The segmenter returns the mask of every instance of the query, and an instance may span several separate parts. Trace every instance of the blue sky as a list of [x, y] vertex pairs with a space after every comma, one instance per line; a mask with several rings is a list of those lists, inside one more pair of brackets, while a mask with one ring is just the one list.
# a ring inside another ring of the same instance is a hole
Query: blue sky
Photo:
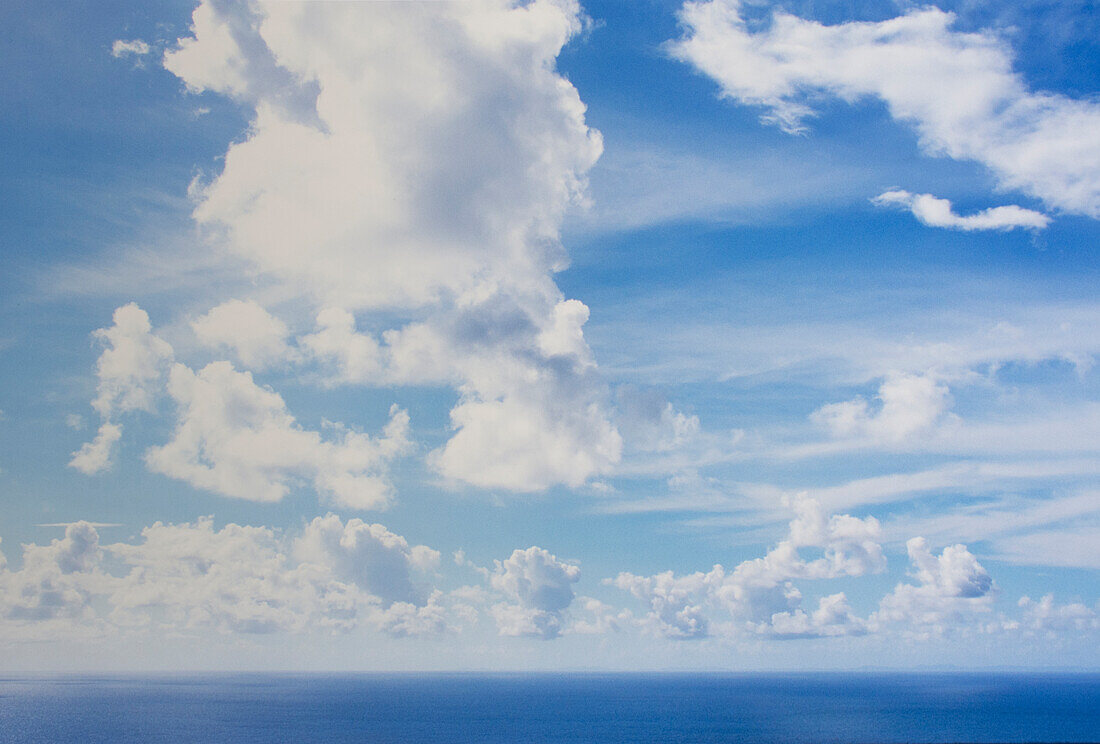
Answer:
[[1100, 173], [1097, 22], [1086, 3], [882, 3], [596, 2], [488, 0], [464, 4], [118, 3], [92, 9], [5, 5], [0, 226], [5, 258], [0, 339], [0, 637], [10, 669], [801, 669], [945, 665], [1096, 668], [1100, 555], [1100, 304], [1096, 292]]

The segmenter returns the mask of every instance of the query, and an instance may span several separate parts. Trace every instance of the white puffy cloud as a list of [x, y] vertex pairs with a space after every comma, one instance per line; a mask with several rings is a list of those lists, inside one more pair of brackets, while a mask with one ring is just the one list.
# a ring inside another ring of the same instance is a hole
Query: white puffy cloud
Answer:
[[409, 415], [394, 406], [381, 436], [373, 437], [334, 424], [334, 437], [325, 440], [319, 432], [302, 429], [287, 410], [281, 395], [255, 384], [250, 373], [236, 371], [229, 362], [213, 362], [197, 373], [180, 363], [172, 368], [167, 391], [178, 406], [178, 422], [173, 438], [167, 444], [150, 448], [145, 455], [149, 469], [190, 483], [196, 487], [236, 498], [268, 502], [280, 500], [297, 480], [308, 482], [321, 494], [337, 504], [354, 509], [382, 508], [392, 492], [384, 473], [389, 462], [409, 449]]
[[191, 323], [192, 330], [203, 345], [216, 349], [231, 349], [244, 367], [257, 370], [285, 361], [291, 356], [291, 350], [287, 343], [288, 330], [285, 324], [254, 301], [231, 300], [217, 306]]
[[229, 524], [218, 531], [208, 517], [190, 524], [168, 525], [158, 523], [142, 531], [142, 543], [106, 546], [131, 569], [119, 581], [110, 601], [117, 613], [167, 614], [168, 622], [186, 627], [205, 626], [236, 632], [304, 631], [319, 628], [349, 630], [362, 624], [397, 635], [442, 631], [448, 626], [437, 596], [423, 589], [412, 590], [413, 574], [430, 565], [424, 545], [411, 548], [404, 539], [380, 525], [368, 525], [354, 518], [345, 525], [334, 514], [312, 520], [295, 538], [285, 537], [268, 528]]
[[355, 517], [344, 524], [336, 515], [330, 514], [325, 517], [317, 517], [308, 524], [294, 543], [294, 556], [303, 562], [324, 566], [337, 578], [354, 583], [362, 589], [390, 603], [399, 602], [423, 606], [428, 596], [427, 588], [414, 586], [413, 570], [424, 571], [434, 569], [439, 563], [439, 552], [425, 546], [410, 546], [403, 536], [394, 534], [381, 525], [366, 523]]
[[[132, 303], [115, 310], [113, 327], [96, 331], [95, 336], [107, 345], [96, 364], [100, 384], [93, 404], [104, 420], [93, 440], [74, 453], [69, 465], [90, 475], [109, 468], [113, 446], [121, 438], [122, 426], [112, 421], [118, 414], [138, 410], [152, 412], [155, 399], [165, 390], [176, 405], [177, 421], [173, 438], [164, 445], [149, 448], [144, 459], [150, 469], [222, 495], [257, 501], [279, 501], [296, 483], [306, 483], [335, 504], [354, 509], [384, 508], [393, 493], [385, 473], [391, 461], [410, 450], [408, 413], [393, 406], [381, 436], [372, 437], [338, 423], [325, 423], [332, 433], [330, 437], [299, 427], [279, 394], [254, 382], [250, 372], [237, 372], [229, 361], [213, 362], [197, 372], [181, 363], [172, 364], [173, 348], [152, 332], [148, 314]], [[242, 361], [261, 367], [289, 355], [285, 326], [256, 304], [230, 300], [193, 323], [196, 335], [207, 344], [233, 347]]]
[[709, 621], [706, 609], [706, 604], [726, 575], [720, 565], [716, 565], [712, 571], [705, 573], [698, 572], [678, 578], [670, 571], [646, 577], [623, 572], [608, 583], [630, 593], [646, 602], [651, 610], [647, 619], [650, 625], [667, 637], [688, 639], [706, 637], [709, 632]]
[[1051, 218], [1039, 212], [1012, 205], [990, 208], [971, 215], [961, 216], [954, 213], [950, 200], [935, 197], [931, 194], [916, 194], [903, 190], [891, 190], [874, 197], [871, 202], [877, 206], [892, 206], [907, 209], [924, 225], [965, 231], [994, 230], [1008, 231], [1017, 228], [1040, 230], [1048, 226]]
[[[577, 3], [540, 0], [520, 7], [506, 1], [422, 6], [395, 4], [201, 3], [194, 13], [193, 36], [165, 55], [165, 66], [195, 90], [213, 90], [237, 97], [257, 109], [249, 139], [229, 147], [223, 173], [206, 188], [195, 218], [227, 229], [230, 248], [254, 260], [259, 268], [305, 284], [334, 306], [348, 308], [433, 304], [443, 293], [462, 292], [491, 281], [545, 285], [546, 273], [564, 260], [556, 239], [562, 212], [581, 192], [583, 176], [602, 150], [599, 136], [584, 125], [584, 108], [574, 88], [553, 71], [553, 61], [564, 43], [580, 28]], [[314, 125], [288, 117], [284, 99], [307, 81], [315, 84]]]
[[992, 579], [972, 554], [962, 545], [958, 545], [945, 547], [939, 556], [934, 556], [928, 548], [925, 539], [917, 537], [907, 542], [907, 549], [915, 570], [914, 574], [922, 587], [929, 587], [937, 595], [946, 597], [979, 598], [988, 595], [992, 587]]
[[482, 487], [524, 492], [540, 491], [559, 483], [577, 487], [593, 476], [607, 471], [621, 458], [622, 438], [609, 416], [606, 385], [598, 375], [587, 348], [575, 348], [588, 309], [572, 300], [557, 303], [567, 310], [543, 316], [521, 298], [494, 296], [460, 306], [451, 313], [383, 333], [381, 342], [357, 329], [352, 313], [330, 307], [318, 315], [316, 332], [300, 338], [302, 348], [333, 367], [333, 382], [367, 382], [397, 384], [452, 384], [461, 392], [459, 401], [449, 416], [456, 432], [446, 444], [430, 454], [429, 461], [445, 478]]
[[269, 528], [228, 524], [217, 530], [209, 517], [183, 524], [156, 523], [143, 529], [137, 542], [101, 545], [96, 529], [87, 521], [67, 525], [65, 537], [44, 546], [24, 545], [22, 569], [8, 572], [0, 560], [0, 618], [6, 630], [63, 623], [62, 632], [70, 637], [78, 626], [100, 631], [132, 629], [209, 629], [238, 633], [296, 632], [323, 629], [342, 631], [364, 626], [397, 636], [441, 632], [455, 627], [453, 615], [464, 607], [425, 583], [439, 556], [427, 546], [412, 546], [382, 526], [330, 516], [314, 518], [297, 536], [285, 536]]
[[114, 421], [118, 415], [138, 410], [152, 412], [155, 399], [162, 389], [164, 373], [173, 357], [172, 346], [154, 334], [147, 313], [135, 304], [131, 303], [114, 310], [112, 327], [96, 330], [92, 336], [105, 346], [98, 359], [96, 368], [98, 380], [97, 393], [92, 403], [103, 422], [95, 438], [73, 454], [69, 465], [89, 475], [109, 468], [113, 446], [121, 437], [121, 426]]
[[122, 430], [120, 425], [105, 422], [99, 427], [93, 440], [82, 445], [80, 449], [72, 454], [69, 466], [87, 475], [91, 475], [107, 470], [110, 466], [114, 445], [121, 439]]
[[778, 639], [789, 639], [856, 635], [866, 632], [866, 622], [854, 615], [844, 592], [820, 598], [818, 608], [810, 613], [800, 609], [773, 614], [768, 623], [763, 624], [757, 629], [762, 633]]
[[380, 380], [384, 361], [377, 341], [371, 335], [357, 332], [354, 314], [346, 310], [334, 307], [324, 309], [318, 313], [316, 320], [317, 330], [298, 339], [299, 345], [315, 358], [328, 363], [336, 369], [333, 382], [354, 383], [365, 383]]
[[[539, 491], [559, 483], [576, 486], [614, 466], [622, 443], [610, 419], [607, 393], [582, 334], [588, 311], [582, 303], [564, 298], [551, 276], [567, 264], [558, 233], [565, 210], [584, 202], [585, 176], [602, 150], [599, 133], [587, 128], [578, 91], [553, 69], [557, 53], [582, 26], [579, 6], [572, 0], [482, 0], [474, 3], [392, 4], [201, 3], [194, 13], [192, 33], [164, 56], [164, 64], [193, 91], [212, 90], [231, 96], [256, 110], [247, 139], [229, 146], [222, 173], [200, 189], [194, 219], [210, 229], [226, 250], [246, 259], [260, 272], [320, 308], [316, 331], [298, 340], [308, 357], [330, 367], [330, 383], [452, 385], [461, 395], [451, 417], [456, 433], [430, 460], [447, 480], [517, 491]], [[406, 324], [384, 328], [404, 315]]]
[[1079, 602], [1074, 602], [1060, 605], [1055, 602], [1052, 594], [1048, 594], [1036, 601], [1027, 596], [1021, 597], [1017, 604], [1023, 614], [1021, 621], [1022, 627], [1028, 631], [1049, 633], [1070, 630], [1084, 631], [1089, 630], [1100, 630], [1100, 612]]
[[457, 432], [443, 448], [433, 453], [431, 463], [447, 477], [485, 488], [501, 488], [517, 491], [540, 491], [560, 482], [576, 488], [594, 474], [606, 472], [610, 464], [618, 460], [621, 449], [621, 438], [598, 403], [556, 396], [552, 386], [549, 390], [522, 390], [501, 399], [485, 400], [474, 396], [461, 402], [451, 413], [451, 421]]
[[1005, 41], [994, 33], [953, 31], [954, 14], [925, 6], [885, 21], [824, 25], [775, 10], [767, 27], [755, 31], [746, 23], [741, 0], [686, 2], [679, 13], [686, 35], [669, 47], [675, 57], [689, 63], [719, 83], [724, 96], [769, 110], [765, 118], [792, 132], [804, 131], [804, 120], [812, 114], [813, 95], [825, 92], [848, 102], [870, 96], [884, 101], [892, 117], [915, 126], [925, 152], [984, 163], [995, 175], [1003, 188], [1023, 191], [1058, 209], [1100, 218], [1100, 143], [1090, 134], [1100, 126], [1100, 106], [1096, 102], [1029, 90], [1023, 78], [1012, 70], [1012, 52]]
[[19, 571], [6, 571], [4, 561], [0, 559], [0, 618], [17, 622], [38, 622], [56, 620], [89, 620], [94, 616], [90, 604], [97, 577], [96, 572], [101, 556], [97, 531], [87, 522], [77, 522], [67, 526], [64, 538], [54, 540], [47, 546], [23, 545], [23, 565]]
[[551, 639], [561, 634], [563, 612], [568, 609], [574, 598], [572, 584], [580, 579], [580, 569], [577, 565], [560, 561], [553, 554], [539, 547], [533, 546], [525, 550], [516, 549], [508, 559], [495, 562], [495, 569], [490, 575], [491, 586], [512, 601], [494, 605], [491, 609], [501, 635], [532, 636]]
[[877, 397], [881, 404], [875, 411], [863, 397], [821, 407], [811, 415], [811, 420], [825, 427], [836, 437], [855, 437], [887, 442], [899, 442], [913, 435], [929, 430], [939, 421], [951, 404], [949, 389], [933, 373], [923, 374], [903, 374], [887, 377], [880, 386]]
[[201, 518], [194, 523], [172, 524], [156, 523], [142, 530], [140, 543], [117, 543], [106, 548], [126, 566], [129, 572], [119, 579], [109, 599], [116, 621], [127, 626], [155, 622], [187, 628], [210, 627], [229, 632], [256, 633], [304, 629], [310, 625], [350, 628], [356, 619], [357, 598], [349, 586], [331, 581], [325, 572], [294, 571], [277, 534], [269, 528], [230, 524], [215, 530], [212, 518]]
[[173, 358], [173, 350], [167, 342], [152, 333], [151, 324], [147, 313], [135, 304], [131, 303], [114, 310], [112, 327], [96, 330], [92, 336], [106, 346], [97, 361], [98, 389], [92, 405], [106, 421], [116, 414], [139, 410], [152, 412], [154, 399], [161, 389], [161, 382], [168, 363]]
[[872, 623], [900, 623], [920, 634], [942, 634], [963, 623], [970, 614], [989, 611], [996, 590], [993, 580], [985, 569], [963, 544], [945, 547], [939, 556], [933, 555], [924, 537], [914, 537], [907, 542], [907, 549], [918, 584], [899, 584], [881, 601], [879, 609], [872, 618]]
[[[730, 631], [792, 637], [848, 634], [864, 632], [864, 623], [852, 615], [843, 594], [822, 598], [818, 609], [809, 615], [800, 608], [802, 596], [791, 579], [826, 579], [844, 576], [858, 576], [885, 569], [885, 559], [879, 544], [880, 526], [874, 518], [859, 519], [848, 515], [827, 515], [814, 500], [800, 498], [794, 502], [796, 517], [790, 522], [788, 537], [759, 558], [744, 561], [730, 571], [717, 564], [711, 570], [678, 577], [670, 571], [646, 577], [623, 572], [608, 583], [635, 595], [650, 606], [647, 623], [652, 630], [672, 638], [702, 638], [711, 634], [711, 622], [715, 613], [734, 619]], [[801, 549], [821, 549], [821, 556], [808, 561], [799, 553]]]

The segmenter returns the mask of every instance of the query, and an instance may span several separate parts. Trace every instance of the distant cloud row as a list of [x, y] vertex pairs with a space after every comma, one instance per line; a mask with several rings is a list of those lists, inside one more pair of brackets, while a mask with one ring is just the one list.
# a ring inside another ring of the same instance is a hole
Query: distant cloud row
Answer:
[[[786, 639], [892, 634], [921, 637], [1061, 631], [1100, 632], [1100, 612], [1083, 604], [1021, 598], [1014, 616], [992, 612], [992, 601], [999, 590], [988, 572], [963, 545], [946, 546], [936, 555], [922, 537], [907, 541], [914, 582], [900, 582], [868, 617], [857, 616], [843, 592], [820, 597], [816, 608], [805, 608], [797, 581], [819, 581], [882, 572], [886, 565], [876, 519], [827, 514], [812, 500], [798, 499], [787, 537], [760, 558], [747, 560], [728, 570], [717, 564], [708, 572], [677, 576], [669, 571], [646, 577], [625, 572], [604, 581], [641, 601], [637, 610], [574, 595], [582, 568], [535, 545], [481, 568], [458, 552], [454, 561], [480, 580], [446, 591], [437, 587], [440, 553], [424, 545], [412, 545], [383, 526], [330, 515], [313, 519], [292, 537], [267, 528], [228, 524], [216, 530], [210, 517], [186, 524], [154, 524], [142, 530], [140, 542], [102, 544], [96, 527], [86, 521], [68, 524], [64, 537], [43, 545], [24, 545], [21, 569], [8, 569], [0, 552], [0, 626], [9, 640], [35, 640], [173, 629], [250, 633], [294, 632], [319, 628], [342, 633], [362, 626], [394, 636], [459, 633], [488, 616], [502, 635], [554, 639], [564, 634], [641, 633], [671, 638]], [[821, 556], [806, 559], [803, 550]]]

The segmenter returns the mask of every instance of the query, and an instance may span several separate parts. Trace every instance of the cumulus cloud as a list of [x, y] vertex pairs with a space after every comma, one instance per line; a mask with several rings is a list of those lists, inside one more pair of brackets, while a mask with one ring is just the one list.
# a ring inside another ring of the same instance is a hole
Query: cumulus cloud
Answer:
[[196, 487], [235, 498], [269, 502], [281, 500], [294, 482], [307, 481], [322, 495], [343, 506], [358, 509], [379, 508], [387, 504], [392, 490], [384, 472], [389, 463], [410, 448], [408, 414], [394, 406], [381, 436], [375, 437], [336, 425], [329, 440], [298, 425], [279, 394], [256, 384], [248, 372], [238, 372], [227, 362], [213, 362], [197, 373], [180, 363], [172, 367], [167, 391], [178, 407], [178, 422], [172, 441], [149, 449], [145, 456], [149, 469], [190, 483]]
[[572, 310], [541, 317], [524, 298], [495, 296], [462, 305], [449, 314], [384, 332], [379, 340], [359, 330], [351, 312], [332, 308], [323, 310], [317, 317], [317, 331], [301, 338], [300, 346], [334, 370], [331, 382], [454, 385], [461, 396], [450, 417], [455, 432], [450, 440], [429, 455], [429, 463], [450, 481], [521, 492], [540, 491], [559, 483], [577, 487], [594, 475], [606, 472], [622, 456], [622, 438], [609, 417], [607, 386], [598, 375], [589, 350], [575, 348], [587, 310], [575, 312], [576, 301], [561, 301]]
[[94, 572], [101, 558], [97, 531], [87, 522], [78, 522], [67, 526], [64, 538], [53, 540], [48, 546], [24, 545], [22, 569], [15, 571], [5, 571], [4, 561], [0, 560], [0, 616], [9, 621], [26, 622], [92, 620], [94, 613], [90, 604], [95, 589], [96, 579]]
[[231, 300], [217, 306], [191, 323], [192, 330], [203, 345], [216, 349], [233, 351], [240, 362], [246, 368], [260, 370], [287, 360], [291, 355], [291, 350], [287, 343], [288, 331], [286, 325], [254, 301]]
[[[229, 146], [222, 173], [198, 189], [195, 217], [227, 251], [247, 259], [258, 271], [319, 308], [316, 331], [298, 340], [303, 353], [330, 369], [329, 382], [378, 385], [426, 384], [455, 386], [461, 397], [451, 416], [455, 434], [430, 460], [447, 480], [516, 491], [538, 491], [559, 483], [578, 485], [616, 464], [622, 443], [610, 419], [607, 388], [596, 372], [582, 329], [589, 312], [581, 302], [564, 298], [551, 276], [567, 264], [558, 234], [565, 210], [584, 203], [585, 176], [602, 151], [599, 133], [587, 127], [578, 91], [554, 70], [556, 55], [581, 26], [580, 7], [571, 0], [538, 0], [520, 5], [504, 0], [475, 3], [235, 4], [204, 2], [194, 12], [192, 34], [164, 55], [164, 65], [194, 91], [211, 90], [233, 97], [256, 111], [247, 139]], [[406, 324], [386, 328], [404, 315]]]
[[888, 442], [899, 442], [911, 436], [928, 430], [941, 420], [951, 403], [948, 387], [939, 381], [934, 374], [922, 374], [891, 375], [880, 386], [877, 398], [882, 404], [875, 409], [862, 397], [821, 407], [811, 415], [811, 420], [824, 427], [837, 437], [856, 437]]
[[380, 381], [384, 363], [379, 345], [373, 336], [357, 331], [355, 318], [352, 313], [344, 309], [332, 307], [323, 309], [316, 316], [316, 332], [301, 337], [298, 344], [314, 358], [331, 366], [334, 370], [330, 381], [337, 383], [365, 383]]
[[949, 200], [935, 197], [931, 194], [916, 194], [903, 190], [891, 190], [874, 197], [871, 202], [877, 206], [901, 207], [908, 210], [924, 225], [965, 231], [994, 230], [1008, 231], [1017, 228], [1040, 230], [1048, 226], [1051, 218], [1039, 212], [1012, 205], [986, 209], [972, 215], [962, 216], [955, 214]]
[[[113, 326], [94, 334], [107, 345], [96, 364], [100, 384], [93, 404], [104, 420], [93, 440], [74, 453], [69, 465], [90, 475], [110, 467], [112, 451], [122, 434], [122, 426], [112, 421], [118, 414], [138, 410], [153, 412], [153, 403], [165, 390], [176, 405], [176, 429], [170, 442], [147, 449], [144, 459], [149, 469], [226, 496], [257, 501], [279, 501], [295, 484], [308, 484], [332, 503], [357, 510], [386, 507], [393, 490], [385, 474], [391, 461], [411, 450], [408, 413], [393, 405], [381, 435], [373, 437], [339, 423], [325, 422], [330, 436], [300, 427], [279, 394], [255, 383], [250, 372], [236, 370], [229, 361], [213, 362], [197, 372], [184, 364], [174, 363], [172, 346], [152, 333], [148, 315], [132, 303], [115, 310]], [[285, 326], [257, 304], [231, 300], [192, 323], [197, 336], [210, 345], [232, 347], [242, 360], [259, 367], [289, 356]]]
[[8, 628], [67, 621], [67, 635], [76, 624], [101, 630], [146, 628], [207, 629], [240, 633], [294, 632], [321, 628], [341, 632], [364, 626], [393, 635], [435, 633], [454, 628], [454, 613], [462, 607], [425, 582], [439, 555], [427, 546], [412, 546], [382, 526], [329, 516], [315, 518], [296, 536], [285, 536], [269, 528], [228, 524], [217, 530], [209, 517], [183, 524], [156, 523], [143, 529], [137, 542], [101, 545], [95, 527], [84, 521], [67, 526], [65, 537], [46, 546], [24, 545], [22, 569], [8, 572], [0, 562], [0, 617]]
[[[885, 569], [885, 559], [878, 541], [882, 528], [873, 517], [861, 519], [845, 515], [827, 515], [815, 501], [801, 497], [793, 504], [797, 515], [790, 523], [788, 537], [759, 558], [744, 561], [730, 571], [717, 564], [709, 572], [676, 577], [671, 571], [647, 577], [623, 572], [607, 583], [629, 592], [649, 605], [650, 611], [646, 619], [650, 628], [668, 637], [688, 639], [710, 636], [712, 617], [718, 613], [733, 620], [731, 632], [796, 637], [863, 633], [865, 624], [851, 613], [843, 594], [822, 598], [818, 609], [808, 615], [801, 607], [802, 595], [791, 579], [826, 579], [844, 576], [858, 576]], [[800, 553], [800, 549], [820, 549], [821, 556], [807, 561]]]
[[69, 466], [87, 475], [92, 475], [109, 469], [114, 447], [121, 437], [122, 430], [120, 425], [109, 423], [102, 423], [93, 440], [82, 445], [80, 449], [72, 454]]
[[98, 379], [97, 394], [91, 404], [100, 415], [102, 422], [94, 439], [72, 455], [70, 466], [90, 475], [107, 469], [110, 465], [113, 446], [120, 439], [122, 428], [114, 421], [118, 415], [138, 410], [152, 412], [155, 399], [162, 389], [164, 374], [173, 357], [172, 347], [153, 333], [148, 314], [135, 304], [131, 303], [114, 310], [112, 327], [96, 330], [92, 336], [105, 347], [98, 358], [96, 369]]
[[1077, 601], [1060, 605], [1055, 602], [1052, 594], [1048, 594], [1036, 601], [1027, 596], [1021, 597], [1017, 605], [1022, 611], [1021, 624], [1027, 631], [1049, 633], [1071, 630], [1083, 631], [1100, 629], [1100, 612]]
[[96, 370], [98, 379], [97, 395], [91, 404], [104, 419], [109, 419], [116, 414], [138, 410], [153, 412], [153, 400], [160, 392], [162, 379], [168, 363], [173, 358], [173, 350], [169, 344], [154, 334], [147, 313], [135, 304], [131, 303], [114, 310], [112, 327], [96, 330], [92, 336], [105, 346], [97, 362]]
[[380, 524], [370, 524], [356, 518], [350, 520], [345, 524], [335, 515], [331, 514], [325, 517], [317, 517], [309, 523], [294, 543], [294, 555], [303, 562], [324, 566], [340, 579], [353, 582], [362, 589], [391, 603], [398, 602], [423, 605], [426, 601], [428, 593], [425, 587], [415, 586], [412, 570], [427, 571], [438, 567], [440, 556], [438, 552], [426, 546], [410, 546], [403, 536], [394, 534]]
[[982, 163], [994, 173], [1003, 188], [1020, 190], [1059, 210], [1100, 218], [1100, 144], [1089, 134], [1100, 126], [1100, 106], [1096, 102], [1029, 90], [1022, 76], [1012, 70], [1013, 55], [1007, 43], [994, 33], [953, 31], [954, 14], [931, 7], [916, 8], [883, 22], [853, 22], [827, 26], [776, 10], [767, 27], [755, 31], [746, 23], [741, 0], [686, 2], [678, 14], [687, 33], [670, 46], [672, 54], [718, 82], [724, 96], [768, 109], [764, 118], [791, 132], [805, 132], [805, 119], [813, 115], [812, 96], [825, 92], [848, 102], [871, 96], [884, 102], [893, 118], [911, 124], [919, 134], [921, 147], [929, 153]]
[[817, 609], [808, 614], [801, 609], [773, 614], [769, 622], [758, 630], [778, 639], [789, 639], [857, 635], [866, 632], [866, 622], [854, 614], [844, 593], [838, 593], [820, 598]]
[[508, 559], [495, 562], [495, 569], [490, 575], [491, 586], [513, 601], [494, 605], [491, 609], [501, 635], [518, 636], [532, 636], [547, 639], [558, 637], [562, 631], [563, 612], [568, 609], [574, 598], [572, 584], [580, 579], [580, 567], [557, 559], [553, 554], [539, 547], [533, 546], [525, 550], [516, 549]]
[[912, 574], [919, 584], [898, 584], [892, 592], [884, 597], [872, 619], [875, 623], [899, 623], [912, 628], [919, 634], [942, 634], [955, 626], [964, 624], [966, 617], [977, 612], [987, 612], [991, 606], [995, 591], [994, 582], [986, 570], [966, 547], [961, 544], [945, 547], [938, 556], [932, 554], [924, 537], [914, 537], [907, 542], [907, 550], [913, 569]]

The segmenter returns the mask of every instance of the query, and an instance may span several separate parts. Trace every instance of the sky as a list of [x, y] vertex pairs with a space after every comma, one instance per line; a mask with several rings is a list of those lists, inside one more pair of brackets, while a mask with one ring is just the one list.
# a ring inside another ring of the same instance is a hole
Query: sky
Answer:
[[1100, 21], [1088, 2], [665, 1], [202, 2], [6, 3], [1, 10], [0, 239], [0, 667], [9, 671], [238, 670], [537, 670], [1100, 669], [1100, 253]]

